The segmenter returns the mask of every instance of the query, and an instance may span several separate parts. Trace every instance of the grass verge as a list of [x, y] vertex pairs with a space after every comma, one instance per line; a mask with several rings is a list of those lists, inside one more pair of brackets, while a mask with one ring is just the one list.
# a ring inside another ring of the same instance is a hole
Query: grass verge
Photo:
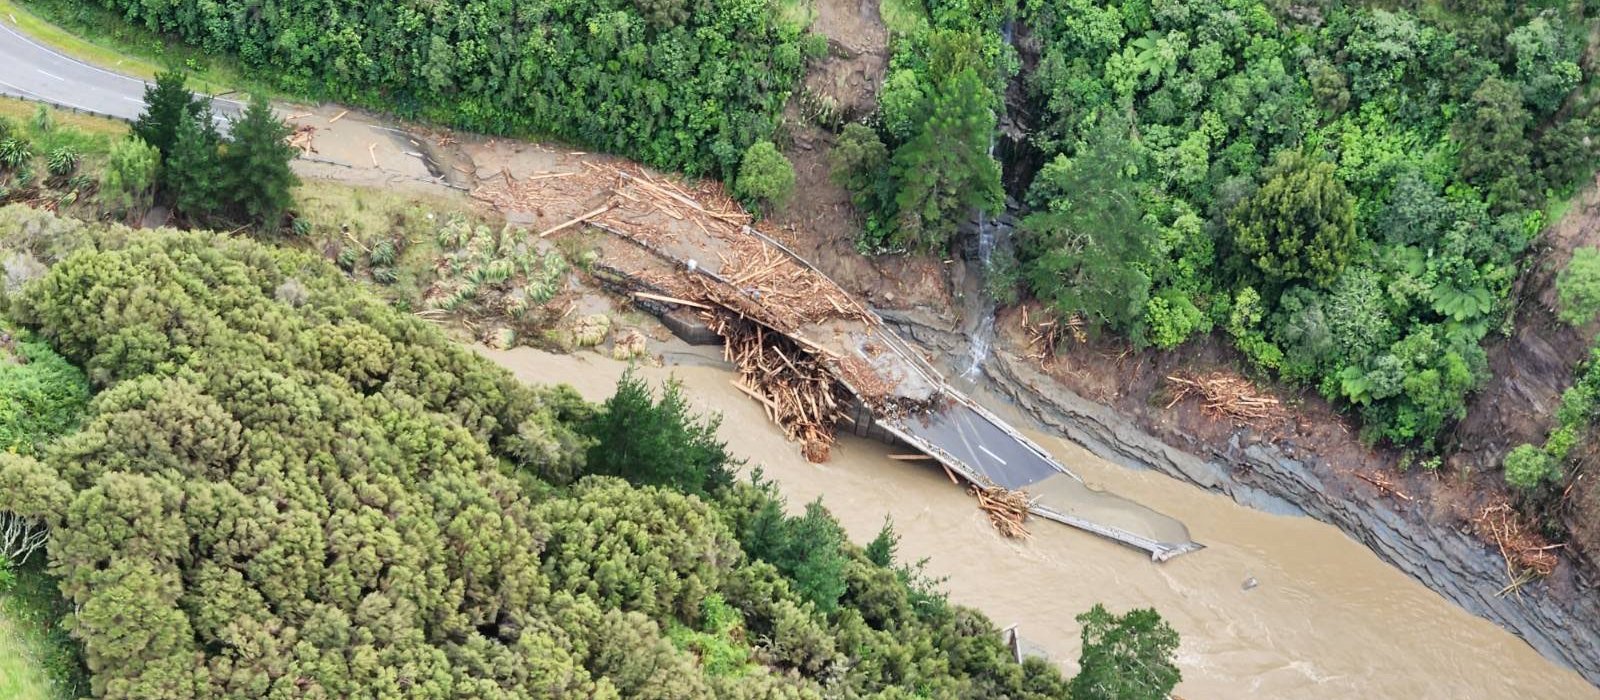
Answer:
[[61, 597], [54, 579], [44, 572], [42, 555], [36, 555], [27, 565], [13, 568], [14, 575], [0, 574], [0, 700], [65, 700], [87, 695], [89, 691], [87, 672], [82, 663], [78, 645], [65, 631], [62, 621], [72, 608]]
[[99, 6], [58, 0], [0, 0], [0, 21], [63, 53], [88, 63], [147, 80], [168, 66], [181, 66], [189, 71], [191, 89], [212, 94], [220, 94], [239, 89], [264, 92], [270, 96], [276, 96], [267, 86], [245, 78], [235, 65], [131, 24], [116, 13]]

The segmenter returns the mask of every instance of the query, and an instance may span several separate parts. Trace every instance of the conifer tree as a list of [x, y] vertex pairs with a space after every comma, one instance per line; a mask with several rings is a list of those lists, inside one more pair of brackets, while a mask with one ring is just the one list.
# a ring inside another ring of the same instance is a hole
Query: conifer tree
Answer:
[[201, 104], [186, 87], [186, 76], [181, 70], [170, 70], [157, 74], [155, 84], [146, 86], [143, 98], [146, 107], [132, 127], [133, 133], [160, 152], [164, 159], [170, 157], [176, 143], [179, 125], [184, 121], [192, 118], [200, 112]]
[[170, 157], [166, 158], [162, 178], [163, 184], [177, 211], [192, 219], [208, 219], [220, 210], [223, 179], [223, 168], [219, 151], [221, 139], [217, 131], [210, 107], [206, 104], [195, 117], [180, 120]]
[[894, 152], [891, 173], [901, 184], [896, 200], [899, 216], [896, 238], [908, 248], [926, 250], [944, 249], [962, 221], [974, 208], [997, 214], [1003, 203], [999, 166], [985, 149], [996, 126], [996, 118], [987, 101], [987, 91], [977, 71], [968, 67], [947, 80], [929, 100], [929, 114], [917, 136]]
[[225, 195], [229, 205], [246, 219], [270, 231], [276, 230], [284, 214], [293, 203], [292, 190], [299, 181], [290, 166], [296, 151], [285, 142], [291, 131], [273, 112], [269, 102], [262, 95], [253, 96], [243, 115], [232, 122], [229, 145], [222, 163], [225, 176]]

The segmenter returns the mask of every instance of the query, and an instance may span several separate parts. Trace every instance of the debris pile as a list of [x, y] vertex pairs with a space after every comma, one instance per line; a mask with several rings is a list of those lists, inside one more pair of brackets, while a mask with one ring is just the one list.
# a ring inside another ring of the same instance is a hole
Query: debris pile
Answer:
[[316, 127], [308, 124], [298, 124], [287, 138], [288, 145], [299, 150], [303, 156], [317, 152], [314, 143]]
[[1052, 313], [1037, 321], [1031, 320], [1028, 306], [1024, 305], [1022, 309], [1022, 326], [1027, 335], [1029, 357], [1038, 362], [1041, 368], [1046, 367], [1054, 358], [1069, 336], [1079, 344], [1087, 342], [1087, 338], [1082, 317], [1076, 314], [1063, 319]]
[[712, 328], [725, 339], [724, 357], [737, 367], [739, 378], [734, 385], [763, 404], [769, 419], [781, 426], [791, 440], [801, 443], [804, 455], [810, 462], [821, 463], [828, 459], [835, 437], [835, 427], [849, 396], [819, 355], [764, 326], [725, 312], [707, 314]]
[[472, 196], [499, 209], [534, 213], [541, 218], [539, 237], [574, 231], [586, 225], [612, 233], [600, 245], [599, 269], [628, 283], [635, 298], [699, 310], [708, 327], [724, 338], [726, 358], [739, 368], [739, 388], [758, 400], [812, 462], [826, 461], [834, 440], [835, 427], [852, 388], [876, 409], [926, 400], [905, 378], [910, 375], [898, 355], [859, 357], [849, 339], [873, 335], [879, 320], [842, 288], [752, 228], [752, 218], [714, 181], [691, 183], [656, 174], [634, 164], [598, 158], [562, 161], [558, 171], [484, 178]]
[[1549, 544], [1535, 533], [1529, 530], [1513, 508], [1504, 501], [1484, 506], [1472, 521], [1474, 527], [1480, 535], [1495, 542], [1507, 563], [1509, 577], [1513, 582], [1506, 590], [1511, 590], [1527, 580], [1527, 574], [1543, 577], [1553, 573], [1559, 561], [1554, 551], [1564, 546], [1560, 544]]
[[830, 318], [856, 318], [870, 322], [868, 314], [848, 295], [823, 276], [795, 261], [792, 257], [752, 236], [730, 239], [728, 247], [733, 253], [731, 257], [719, 251], [715, 253], [723, 260], [719, 275], [723, 284], [715, 284], [703, 275], [701, 282], [708, 297], [720, 304], [762, 319], [773, 327], [792, 332], [807, 324]]
[[1006, 537], [1016, 539], [1031, 539], [1031, 534], [1023, 524], [1028, 516], [1031, 504], [1025, 492], [1018, 490], [1010, 490], [993, 484], [985, 485], [971, 484], [968, 491], [977, 498], [981, 509], [986, 512], [996, 529]]
[[1192, 395], [1199, 395], [1203, 401], [1202, 409], [1212, 416], [1226, 417], [1241, 425], [1258, 426], [1283, 418], [1282, 408], [1278, 399], [1259, 393], [1253, 384], [1242, 377], [1221, 372], [1215, 372], [1203, 375], [1173, 375], [1165, 378], [1178, 389], [1166, 407], [1171, 408]]

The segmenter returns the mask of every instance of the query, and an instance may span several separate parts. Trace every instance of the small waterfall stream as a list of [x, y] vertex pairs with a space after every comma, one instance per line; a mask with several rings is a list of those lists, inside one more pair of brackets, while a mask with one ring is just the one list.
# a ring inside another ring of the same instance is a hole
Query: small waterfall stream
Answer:
[[[994, 218], [980, 209], [977, 222], [977, 256], [979, 265], [978, 274], [983, 283], [980, 292], [982, 299], [979, 309], [979, 321], [975, 329], [971, 332], [968, 357], [960, 376], [965, 379], [976, 379], [990, 355], [995, 333], [997, 305], [987, 288], [992, 258], [998, 246], [1010, 244], [1008, 240], [1001, 240], [997, 232], [1003, 230]], [[1004, 42], [1009, 46], [1014, 40], [1013, 22], [1008, 20], [1002, 24], [1001, 31]], [[987, 153], [990, 158], [994, 158], [998, 140], [999, 122], [1002, 115], [996, 115], [996, 132], [991, 135]]]
[[[990, 355], [995, 329], [996, 303], [987, 288], [979, 292], [982, 296], [980, 311], [980, 321], [970, 337], [969, 351], [965, 369], [961, 373], [961, 378], [974, 379], [978, 377], [984, 363]], [[990, 264], [997, 242], [995, 221], [985, 212], [979, 211], [977, 228], [979, 273], [986, 286]], [[988, 154], [993, 157], [996, 141], [992, 136]]]

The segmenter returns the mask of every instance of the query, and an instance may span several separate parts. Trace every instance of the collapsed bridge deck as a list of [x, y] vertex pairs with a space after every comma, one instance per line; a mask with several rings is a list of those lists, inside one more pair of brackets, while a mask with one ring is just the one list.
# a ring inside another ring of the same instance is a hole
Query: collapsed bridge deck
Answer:
[[[689, 310], [724, 341], [726, 355], [739, 371], [738, 387], [765, 406], [769, 418], [783, 427], [813, 461], [826, 461], [839, 422], [862, 420], [849, 416], [848, 405], [857, 402], [878, 428], [929, 456], [973, 484], [1028, 492], [1028, 511], [1145, 551], [1157, 562], [1201, 548], [1178, 522], [1129, 503], [1144, 516], [1126, 520], [1083, 504], [1096, 499], [1080, 479], [1038, 445], [950, 385], [925, 357], [884, 325], [882, 319], [797, 254], [754, 227], [750, 218], [712, 182], [690, 187], [625, 162], [585, 158], [574, 169], [516, 180], [508, 175], [479, 189], [474, 196], [506, 211], [538, 211], [543, 221], [560, 221], [541, 230], [541, 237], [587, 227], [608, 233], [598, 239], [595, 270], [649, 311], [678, 318]], [[1147, 530], [1135, 525], [1159, 519], [1171, 525]]]

